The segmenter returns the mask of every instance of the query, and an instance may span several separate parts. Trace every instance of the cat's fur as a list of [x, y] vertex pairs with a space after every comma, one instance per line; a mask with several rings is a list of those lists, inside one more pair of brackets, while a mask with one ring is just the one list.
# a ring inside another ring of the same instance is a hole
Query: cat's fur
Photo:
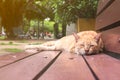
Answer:
[[103, 43], [101, 39], [101, 34], [99, 33], [94, 32], [96, 31], [84, 31], [80, 32], [76, 34], [74, 33], [73, 35], [67, 36], [55, 41], [51, 41], [44, 43], [40, 45], [27, 45], [25, 49], [27, 50], [28, 49], [35, 49], [40, 51], [45, 50], [62, 50], [62, 51], [64, 50], [72, 53], [83, 54], [92, 54], [97, 53], [102, 50], [103, 46]]

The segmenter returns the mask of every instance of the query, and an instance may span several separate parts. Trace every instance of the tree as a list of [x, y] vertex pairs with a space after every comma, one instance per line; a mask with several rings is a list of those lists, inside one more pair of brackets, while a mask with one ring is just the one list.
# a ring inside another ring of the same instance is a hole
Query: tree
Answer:
[[57, 23], [61, 23], [63, 28], [62, 33], [63, 31], [63, 36], [64, 36], [66, 31], [65, 30], [67, 24], [74, 23], [76, 22], [78, 18], [95, 18], [96, 14], [98, 0], [49, 0], [49, 2], [53, 10], [54, 16], [54, 21]]
[[34, 1], [32, 0], [0, 0], [0, 16], [2, 19], [2, 26], [5, 28], [7, 37], [10, 38], [14, 38], [15, 37], [13, 29], [16, 27], [20, 27], [18, 26], [22, 25], [23, 18], [23, 14], [25, 10], [25, 8], [29, 2]]
[[56, 19], [55, 21], [62, 23], [63, 27], [62, 25], [63, 28], [62, 33], [63, 31], [63, 35], [64, 37], [66, 30], [65, 32], [66, 26], [66, 25], [72, 23], [76, 23], [77, 19], [80, 18], [95, 18], [96, 14], [97, 7], [98, 1], [99, 0], [56, 0], [58, 1], [54, 0], [57, 1], [53, 4], [55, 5], [54, 7], [56, 8], [55, 12], [56, 10], [55, 15], [55, 19]]
[[76, 22], [77, 19], [81, 17], [84, 18], [95, 18], [96, 14], [98, 0], [62, 0], [62, 4], [58, 5], [58, 7], [57, 12], [62, 21], [66, 23], [67, 24], [71, 23], [72, 22]]
[[[95, 17], [96, 9], [98, 0], [0, 0], [0, 16], [2, 20], [2, 26], [5, 28], [7, 35], [8, 38], [12, 38], [15, 37], [13, 30], [14, 27], [18, 27], [22, 25], [23, 21], [23, 18], [26, 18], [29, 22], [32, 18], [32, 20], [37, 19], [39, 23], [39, 21], [44, 21], [44, 19], [49, 17], [50, 19], [51, 20], [56, 22], [54, 23], [60, 23], [64, 26], [61, 27], [66, 28], [66, 25], [71, 23], [72, 22], [76, 22], [76, 20], [80, 17], [85, 17], [89, 18], [91, 17]], [[63, 29], [62, 33], [63, 32], [66, 33], [65, 29]], [[64, 33], [63, 35], [65, 35]]]

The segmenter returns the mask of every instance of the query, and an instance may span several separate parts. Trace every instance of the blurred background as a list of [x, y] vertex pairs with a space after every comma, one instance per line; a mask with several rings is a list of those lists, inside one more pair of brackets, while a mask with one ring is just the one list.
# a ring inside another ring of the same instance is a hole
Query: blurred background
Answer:
[[100, 0], [0, 0], [0, 39], [58, 39], [64, 36], [72, 34], [72, 32], [79, 32], [85, 30], [95, 30], [95, 21], [96, 13], [98, 2]]

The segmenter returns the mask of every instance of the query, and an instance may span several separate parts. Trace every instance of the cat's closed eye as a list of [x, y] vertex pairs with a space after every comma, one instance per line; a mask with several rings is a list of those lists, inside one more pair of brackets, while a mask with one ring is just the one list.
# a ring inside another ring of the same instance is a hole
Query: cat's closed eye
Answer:
[[96, 46], [94, 45], [90, 45], [90, 47]]
[[80, 46], [84, 47], [84, 44], [80, 44]]

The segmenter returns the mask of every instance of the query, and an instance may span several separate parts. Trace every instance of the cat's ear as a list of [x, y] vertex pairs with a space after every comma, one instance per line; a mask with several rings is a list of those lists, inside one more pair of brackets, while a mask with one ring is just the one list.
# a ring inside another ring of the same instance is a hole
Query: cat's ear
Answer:
[[98, 43], [100, 39], [102, 34], [100, 33], [99, 33], [94, 37], [97, 43]]
[[75, 33], [73, 33], [73, 36], [75, 37], [76, 43], [80, 37]]

